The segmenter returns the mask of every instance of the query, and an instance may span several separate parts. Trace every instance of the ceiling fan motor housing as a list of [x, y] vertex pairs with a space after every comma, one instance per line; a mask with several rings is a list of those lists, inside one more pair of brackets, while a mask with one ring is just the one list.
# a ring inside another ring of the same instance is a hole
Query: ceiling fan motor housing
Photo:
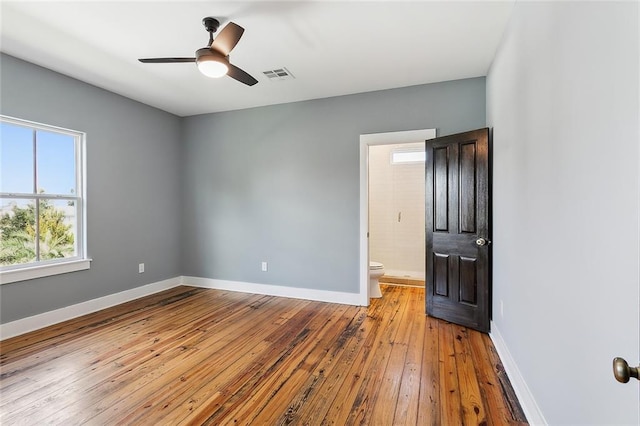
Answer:
[[196, 58], [196, 62], [199, 62], [203, 60], [213, 60], [224, 63], [228, 65], [229, 64], [228, 57], [223, 56], [222, 54], [208, 47], [203, 47], [205, 48], [198, 49], [195, 54]]

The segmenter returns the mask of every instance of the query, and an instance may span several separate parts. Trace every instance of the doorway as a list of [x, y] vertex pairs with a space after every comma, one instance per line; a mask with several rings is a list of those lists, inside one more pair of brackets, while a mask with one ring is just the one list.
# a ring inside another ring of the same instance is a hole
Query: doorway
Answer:
[[369, 263], [370, 259], [369, 240], [369, 233], [370, 229], [369, 218], [369, 149], [371, 146], [384, 145], [395, 145], [420, 142], [423, 143], [428, 139], [433, 139], [436, 135], [436, 129], [423, 129], [418, 130], [391, 132], [361, 135], [360, 138], [360, 227], [359, 229], [360, 243], [359, 273], [360, 281], [359, 304], [363, 306], [368, 306], [369, 302]]
[[369, 146], [369, 261], [383, 264], [384, 276], [380, 278], [380, 282], [395, 284], [411, 285], [424, 287], [425, 271], [425, 142], [415, 142], [404, 144]]

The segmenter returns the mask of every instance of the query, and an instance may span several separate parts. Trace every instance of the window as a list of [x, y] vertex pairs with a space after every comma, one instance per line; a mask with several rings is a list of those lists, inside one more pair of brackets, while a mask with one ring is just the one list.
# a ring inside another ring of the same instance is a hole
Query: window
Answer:
[[426, 155], [423, 147], [421, 151], [415, 150], [400, 149], [392, 151], [391, 160], [391, 164], [416, 163], [425, 162]]
[[12, 282], [89, 268], [89, 261], [86, 257], [85, 243], [84, 150], [84, 133], [25, 121], [0, 115], [0, 283]]

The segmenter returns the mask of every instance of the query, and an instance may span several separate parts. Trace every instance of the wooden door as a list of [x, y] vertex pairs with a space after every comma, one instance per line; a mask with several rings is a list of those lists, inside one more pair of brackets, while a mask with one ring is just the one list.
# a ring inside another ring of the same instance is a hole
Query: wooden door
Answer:
[[489, 130], [487, 128], [433, 139], [426, 141], [426, 308], [428, 315], [439, 318], [484, 332], [489, 332], [490, 308], [490, 225]]

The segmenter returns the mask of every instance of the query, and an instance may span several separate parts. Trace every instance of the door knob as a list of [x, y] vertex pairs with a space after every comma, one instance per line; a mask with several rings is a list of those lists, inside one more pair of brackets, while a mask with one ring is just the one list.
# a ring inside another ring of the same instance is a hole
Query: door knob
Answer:
[[640, 380], [639, 375], [639, 367], [630, 367], [627, 362], [627, 361], [622, 358], [617, 357], [613, 359], [613, 369], [616, 380], [622, 383], [628, 383], [631, 377]]
[[483, 238], [478, 238], [476, 241], [476, 245], [479, 246], [484, 246], [490, 244], [490, 241]]

